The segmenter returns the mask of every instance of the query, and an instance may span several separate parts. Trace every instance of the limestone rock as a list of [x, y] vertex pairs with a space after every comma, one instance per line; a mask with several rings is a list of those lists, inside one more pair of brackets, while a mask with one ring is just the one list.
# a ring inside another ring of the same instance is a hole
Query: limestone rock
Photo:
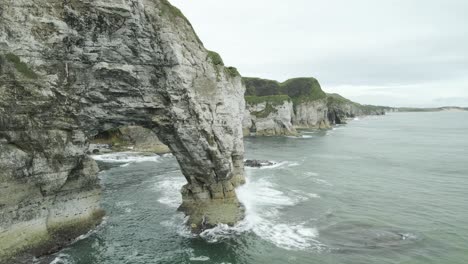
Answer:
[[265, 101], [257, 102], [251, 102], [247, 101], [246, 108], [243, 121], [244, 135], [248, 135], [252, 134], [260, 136], [294, 135], [298, 133], [291, 123], [291, 119], [293, 115], [293, 104], [291, 100], [287, 99], [276, 101], [271, 100], [271, 97], [261, 97]]
[[295, 113], [293, 117], [293, 123], [296, 128], [305, 128], [326, 129], [330, 128], [330, 124], [328, 118], [328, 114], [327, 99], [318, 99], [320, 100], [308, 101], [300, 103], [295, 106]]
[[377, 115], [383, 115], [387, 112], [393, 111], [393, 108], [383, 106], [363, 105], [357, 103], [343, 97], [337, 94], [327, 94], [328, 120], [332, 125], [339, 124], [346, 124], [346, 119], [353, 118], [358, 116]]
[[[215, 62], [196, 35], [187, 19], [166, 0], [0, 0], [0, 190], [0, 259], [3, 260], [26, 251], [40, 254], [50, 249], [49, 243], [56, 245], [95, 225], [102, 214], [99, 208], [99, 188], [96, 163], [87, 156], [89, 139], [101, 132], [125, 126], [140, 126], [154, 131], [160, 139], [175, 155], [188, 182], [183, 191], [183, 207], [191, 216], [192, 224], [201, 225], [201, 214], [214, 221], [233, 223], [242, 216], [242, 209], [237, 200], [234, 188], [244, 181], [243, 164], [242, 120], [244, 109], [244, 87], [236, 71]], [[231, 219], [216, 215], [222, 212]]]

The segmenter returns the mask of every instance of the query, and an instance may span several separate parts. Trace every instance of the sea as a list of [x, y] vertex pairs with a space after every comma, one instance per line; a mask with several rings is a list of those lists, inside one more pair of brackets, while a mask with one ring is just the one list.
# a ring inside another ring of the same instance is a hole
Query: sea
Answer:
[[100, 177], [103, 187], [102, 206], [108, 213], [101, 225], [51, 257], [49, 264], [144, 264], [148, 263], [251, 264], [315, 263], [320, 264], [464, 264], [468, 263], [468, 112], [428, 112], [424, 113], [390, 113], [384, 116], [360, 117], [326, 131], [303, 130], [300, 137], [245, 137], [245, 158], [274, 161], [274, 165], [261, 168], [246, 168], [247, 183], [236, 191], [246, 210], [246, 218], [234, 227], [220, 225], [199, 235], [192, 235], [184, 224], [185, 216], [176, 210], [181, 203], [180, 190], [185, 181], [176, 160], [171, 154], [150, 156], [137, 153], [116, 153], [94, 156], [101, 168]]

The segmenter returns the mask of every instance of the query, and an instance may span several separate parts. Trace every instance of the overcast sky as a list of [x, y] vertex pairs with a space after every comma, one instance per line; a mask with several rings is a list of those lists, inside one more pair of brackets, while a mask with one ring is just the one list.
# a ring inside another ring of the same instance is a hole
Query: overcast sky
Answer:
[[397, 106], [419, 106], [468, 105], [468, 0], [235, 0], [170, 0], [174, 5], [180, 8], [190, 21], [207, 48], [219, 52], [227, 65], [237, 67], [243, 76], [254, 76], [282, 81], [295, 77], [312, 76], [317, 78], [326, 92], [335, 92], [361, 103]]

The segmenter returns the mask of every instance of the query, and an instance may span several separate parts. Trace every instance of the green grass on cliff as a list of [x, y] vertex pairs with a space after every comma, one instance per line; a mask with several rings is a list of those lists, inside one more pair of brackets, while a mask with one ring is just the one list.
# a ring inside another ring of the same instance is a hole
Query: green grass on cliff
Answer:
[[13, 63], [16, 70], [21, 73], [26, 77], [31, 79], [35, 79], [38, 77], [36, 73], [32, 70], [30, 69], [26, 63], [22, 62], [20, 58], [16, 55], [12, 53], [9, 53], [5, 55], [6, 59], [12, 63]]
[[335, 105], [346, 104], [358, 104], [338, 94], [327, 94], [327, 102], [329, 106]]
[[246, 103], [249, 104], [257, 104], [266, 102], [272, 105], [280, 105], [284, 103], [286, 101], [291, 101], [291, 99], [289, 96], [285, 95], [273, 95], [269, 96], [245, 96]]
[[237, 69], [238, 68], [232, 67], [225, 67], [225, 71], [229, 76], [234, 77], [241, 76]]
[[291, 100], [290, 96], [284, 95], [273, 95], [269, 96], [245, 96], [246, 103], [251, 105], [263, 103], [266, 103], [265, 109], [261, 111], [256, 112], [252, 112], [250, 113], [258, 118], [264, 118], [268, 117], [271, 113], [276, 112], [277, 112], [277, 109], [273, 106], [282, 105], [286, 101], [290, 102]]
[[300, 103], [306, 101], [312, 101], [326, 98], [326, 94], [323, 92], [319, 83], [315, 78], [298, 78], [290, 79], [282, 83], [272, 80], [257, 78], [249, 78], [247, 77], [243, 79], [246, 89], [246, 96], [260, 96], [283, 95], [287, 95], [296, 103]]
[[224, 63], [219, 53], [212, 51], [208, 50], [208, 57], [215, 66], [220, 66], [218, 65], [224, 66]]
[[298, 102], [311, 101], [322, 99], [326, 98], [326, 93], [322, 90], [320, 85], [318, 81], [314, 78], [308, 77], [310, 78], [298, 78], [290, 79], [286, 81], [281, 84], [281, 92], [290, 96], [294, 100]]
[[250, 113], [258, 118], [264, 118], [268, 117], [271, 113], [277, 112], [277, 111], [273, 106], [271, 103], [266, 103], [265, 109], [261, 111], [256, 112], [252, 112]]
[[192, 30], [195, 37], [199, 44], [203, 45], [203, 43], [195, 32], [192, 25], [182, 12], [181, 10], [174, 6], [167, 0], [160, 0], [161, 4], [161, 9], [160, 11], [162, 15], [166, 15], [173, 23], [177, 23], [176, 18], [180, 18], [188, 24]]
[[[219, 53], [213, 51], [207, 50], [208, 53], [207, 58], [208, 61], [211, 61], [216, 71], [218, 78], [220, 73], [218, 67], [221, 66], [225, 66], [223, 59], [222, 58]], [[236, 77], [241, 76], [236, 67], [227, 67], [227, 65], [224, 69], [225, 74], [232, 77]]]
[[249, 77], [245, 77], [244, 76], [243, 81], [246, 87], [246, 91], [245, 95], [248, 96], [265, 96], [276, 95], [280, 94], [280, 83], [276, 81], [258, 78]]

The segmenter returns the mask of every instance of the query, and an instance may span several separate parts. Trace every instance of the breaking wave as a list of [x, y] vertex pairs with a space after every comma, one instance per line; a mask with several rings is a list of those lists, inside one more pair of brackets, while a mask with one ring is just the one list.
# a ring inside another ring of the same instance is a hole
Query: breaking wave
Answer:
[[141, 153], [133, 152], [121, 152], [117, 153], [114, 153], [98, 155], [92, 155], [91, 157], [95, 160], [104, 162], [115, 163], [127, 163], [123, 166], [130, 164], [128, 163], [149, 162], [158, 162], [158, 160], [162, 157], [160, 156], [155, 154], [151, 154], [149, 155]]
[[281, 210], [286, 207], [293, 206], [310, 198], [320, 198], [315, 194], [304, 194], [299, 191], [292, 191], [287, 194], [277, 189], [276, 186], [267, 179], [260, 179], [253, 181], [247, 179], [247, 183], [237, 189], [237, 194], [239, 199], [245, 207], [246, 211], [245, 219], [235, 226], [219, 225], [215, 228], [204, 231], [201, 236], [209, 242], [216, 242], [244, 232], [252, 232], [263, 239], [281, 248], [289, 250], [301, 250], [311, 248], [321, 251], [327, 247], [317, 240], [319, 234], [316, 228], [305, 222], [294, 223], [285, 221], [282, 221]]

